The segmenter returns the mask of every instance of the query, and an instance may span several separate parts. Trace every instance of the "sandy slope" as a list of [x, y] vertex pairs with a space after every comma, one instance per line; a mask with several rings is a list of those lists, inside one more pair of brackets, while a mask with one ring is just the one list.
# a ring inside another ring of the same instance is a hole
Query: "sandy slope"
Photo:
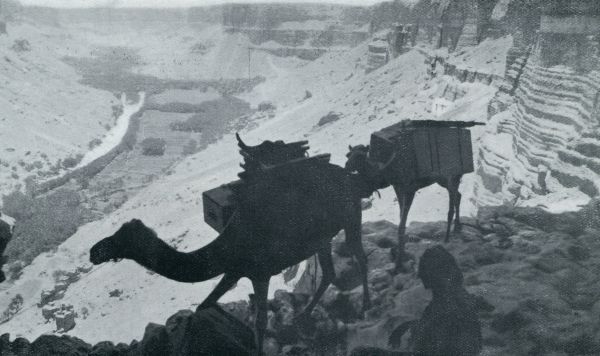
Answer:
[[[241, 134], [250, 145], [265, 139], [310, 140], [311, 154], [331, 152], [333, 163], [343, 164], [348, 144], [367, 143], [371, 132], [406, 118], [431, 118], [431, 103], [439, 87], [450, 84], [461, 87], [468, 94], [458, 102], [454, 111], [447, 114], [452, 119], [484, 119], [487, 103], [495, 90], [484, 85], [454, 83], [452, 78], [429, 80], [423, 55], [416, 51], [403, 55], [386, 66], [365, 76], [362, 71], [366, 58], [366, 48], [362, 45], [349, 53], [328, 55], [297, 70], [282, 66], [271, 79], [247, 96], [254, 104], [268, 98], [279, 107], [273, 119], [259, 122], [256, 129]], [[0, 301], [2, 309], [17, 292], [25, 298], [24, 310], [11, 321], [0, 326], [0, 331], [32, 338], [42, 333], [54, 332], [54, 323], [45, 323], [37, 306], [41, 291], [54, 287], [53, 272], [59, 270], [74, 271], [77, 267], [88, 265], [88, 250], [96, 241], [112, 233], [123, 223], [135, 217], [141, 219], [156, 230], [159, 236], [183, 250], [195, 249], [212, 240], [217, 234], [202, 222], [201, 192], [205, 190], [235, 179], [240, 159], [233, 135], [229, 135], [205, 150], [182, 161], [170, 175], [160, 178], [104, 220], [85, 225], [55, 252], [40, 256], [24, 272], [23, 277], [7, 290]], [[189, 285], [177, 283], [149, 273], [132, 262], [124, 261], [119, 263], [103, 265], [81, 275], [81, 279], [68, 287], [65, 297], [57, 303], [71, 304], [78, 313], [77, 326], [68, 333], [92, 342], [101, 340], [126, 341], [141, 337], [146, 324], [152, 321], [161, 322], [178, 309], [189, 308], [203, 299], [218, 280]], [[410, 220], [440, 220], [445, 216], [447, 195], [440, 187], [430, 187], [419, 193], [410, 215]], [[397, 222], [398, 209], [391, 189], [386, 189], [365, 216], [366, 220], [388, 219]], [[245, 298], [252, 289], [245, 279], [236, 289], [225, 296], [223, 301]], [[319, 119], [330, 111], [340, 112], [341, 120], [322, 127], [317, 126]], [[469, 206], [471, 179], [466, 177], [462, 188], [465, 194], [464, 214], [469, 216], [474, 210]], [[280, 277], [272, 278], [271, 291], [286, 287]], [[110, 298], [108, 293], [119, 288], [124, 292], [119, 298]], [[312, 93], [312, 98], [302, 101], [307, 89]], [[434, 206], [430, 202], [441, 202]]]
[[[85, 46], [85, 42], [72, 41], [69, 36], [54, 29], [22, 23], [11, 24], [8, 36], [0, 36], [0, 129], [0, 158], [3, 164], [0, 169], [0, 193], [8, 193], [16, 184], [21, 183], [26, 176], [35, 173], [39, 168], [26, 170], [25, 165], [38, 161], [44, 166], [41, 170], [46, 170], [59, 159], [82, 153], [88, 150], [88, 143], [95, 138], [102, 138], [106, 131], [105, 126], [112, 126], [114, 122], [111, 105], [118, 104], [118, 100], [110, 93], [89, 88], [78, 83], [79, 77], [73, 69], [60, 60], [62, 55], [56, 48], [77, 48], [82, 51]], [[32, 50], [19, 52], [12, 49], [15, 40], [28, 40]], [[17, 164], [22, 159], [24, 164]], [[46, 160], [42, 154], [48, 155]]]

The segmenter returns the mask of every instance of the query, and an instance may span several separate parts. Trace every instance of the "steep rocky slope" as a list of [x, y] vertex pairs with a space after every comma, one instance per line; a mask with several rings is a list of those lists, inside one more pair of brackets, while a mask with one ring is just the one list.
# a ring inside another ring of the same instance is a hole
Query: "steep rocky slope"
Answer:
[[[122, 223], [135, 217], [143, 220], [158, 232], [161, 237], [183, 250], [190, 250], [204, 245], [216, 235], [202, 220], [201, 195], [203, 191], [236, 178], [239, 158], [234, 137], [227, 134], [223, 139], [184, 160], [171, 170], [171, 174], [157, 179], [104, 220], [85, 225], [55, 252], [39, 256], [34, 263], [23, 270], [23, 276], [1, 297], [1, 307], [6, 309], [19, 293], [23, 299], [21, 310], [11, 320], [0, 326], [0, 330], [31, 337], [58, 330], [55, 320], [48, 323], [42, 314], [41, 294], [44, 290], [56, 292], [59, 297], [54, 303], [73, 306], [75, 327], [67, 332], [91, 342], [107, 339], [117, 342], [139, 338], [147, 322], [163, 320], [175, 310], [189, 307], [200, 302], [217, 281], [209, 281], [192, 285], [179, 284], [148, 273], [131, 262], [109, 264], [90, 270], [87, 262], [89, 247], [101, 238], [113, 233]], [[276, 107], [273, 118], [254, 122], [255, 129], [241, 134], [249, 144], [275, 138], [292, 141], [309, 139], [312, 154], [330, 152], [334, 163], [343, 164], [348, 144], [367, 143], [371, 132], [394, 123], [403, 118], [430, 118], [434, 99], [448, 91], [458, 91], [454, 109], [447, 113], [448, 118], [470, 120], [478, 117], [485, 118], [488, 103], [496, 88], [478, 83], [462, 83], [450, 77], [431, 78], [427, 71], [427, 57], [417, 51], [409, 52], [368, 75], [361, 71], [367, 60], [366, 46], [361, 46], [346, 54], [330, 54], [297, 70], [280, 68], [275, 77], [243, 97], [254, 105], [270, 99]], [[447, 205], [442, 203], [431, 206], [430, 201], [446, 202], [447, 194], [442, 188], [432, 187], [420, 193], [411, 212], [411, 220], [444, 219]], [[382, 199], [375, 202], [375, 208], [365, 212], [366, 221], [386, 219], [397, 221], [398, 212], [392, 189], [381, 191]], [[235, 290], [225, 296], [224, 301], [244, 299], [250, 290], [248, 282], [242, 281]], [[473, 212], [470, 189], [472, 177], [465, 177], [463, 187], [465, 193], [463, 215]], [[273, 278], [271, 290], [293, 288], [294, 280], [286, 287], [281, 277]], [[331, 111], [338, 113], [338, 120], [327, 124], [318, 124]], [[106, 297], [116, 289], [123, 291], [118, 298]], [[77, 275], [66, 283], [62, 275]], [[473, 136], [478, 140], [480, 129], [476, 129]]]
[[[600, 281], [593, 272], [598, 266], [599, 203], [594, 201], [578, 212], [553, 215], [540, 209], [499, 207], [482, 209], [475, 219], [465, 219], [464, 231], [453, 236], [452, 241], [444, 246], [456, 259], [464, 275], [464, 284], [478, 306], [483, 334], [484, 355], [591, 355], [600, 352], [600, 336], [595, 325], [600, 311], [595, 297], [600, 287]], [[312, 293], [311, 283], [302, 284], [292, 293], [278, 290], [270, 302], [267, 355], [337, 355], [361, 346], [388, 348], [388, 338], [394, 329], [407, 321], [418, 319], [431, 297], [416, 276], [416, 264], [424, 250], [442, 241], [445, 223], [413, 223], [408, 230], [410, 241], [407, 248], [416, 261], [410, 273], [394, 274], [390, 250], [394, 246], [396, 226], [384, 220], [363, 224], [364, 245], [369, 256], [369, 285], [372, 292], [373, 306], [362, 319], [360, 315], [362, 287], [355, 278], [357, 266], [352, 261], [341, 235], [334, 239], [334, 258], [338, 272], [337, 286], [330, 287], [312, 315], [312, 321], [302, 324], [293, 322], [293, 316], [297, 314]], [[67, 354], [84, 355], [90, 352], [95, 355], [165, 355], [180, 350], [179, 355], [195, 354], [187, 347], [195, 342], [195, 351], [205, 348], [215, 350], [211, 340], [229, 335], [219, 347], [240, 347], [236, 350], [252, 350], [252, 338], [249, 330], [211, 311], [186, 311], [172, 315], [165, 325], [149, 324], [142, 339], [125, 344], [99, 343], [94, 346], [73, 338], [43, 336], [30, 345], [24, 339], [14, 340], [5, 334], [0, 345], [3, 354], [11, 349], [14, 355], [26, 355], [27, 350], [52, 355]], [[252, 308], [245, 302], [224, 304], [222, 309], [251, 326]], [[406, 339], [394, 341], [401, 345], [399, 350], [406, 350]], [[311, 267], [303, 277], [309, 282], [313, 277]], [[203, 337], [208, 332], [215, 334], [209, 338]], [[212, 325], [207, 329], [202, 329], [202, 325]]]
[[501, 22], [513, 24], [514, 46], [508, 51], [505, 74], [506, 81], [490, 105], [490, 137], [480, 152], [481, 159], [487, 163], [480, 169], [482, 200], [482, 205], [508, 200], [522, 204], [542, 204], [551, 210], [566, 204], [572, 207], [598, 195], [597, 135], [599, 119], [600, 67], [597, 54], [600, 44], [594, 30], [585, 26], [586, 21], [598, 21], [600, 10], [596, 2], [583, 0], [568, 2], [511, 1], [506, 4], [508, 11]]
[[119, 100], [111, 93], [89, 88], [78, 83], [79, 77], [73, 69], [61, 61], [60, 54], [54, 50], [65, 45], [81, 48], [82, 43], [72, 41], [55, 29], [39, 27], [27, 22], [10, 23], [9, 34], [0, 36], [0, 51], [2, 55], [0, 62], [0, 144], [0, 194], [9, 192], [29, 175], [49, 171], [56, 165], [59, 171], [63, 168], [56, 160], [77, 156], [89, 150], [88, 144], [94, 139], [102, 139], [106, 132], [115, 122], [114, 109], [120, 105]]
[[[508, 109], [492, 116], [491, 120], [495, 125], [499, 141], [506, 142], [506, 145], [487, 145], [480, 153], [483, 159], [489, 163], [488, 167], [482, 168], [483, 186], [497, 197], [513, 196], [517, 199], [530, 199], [535, 196], [559, 193], [569, 188], [575, 188], [570, 194], [594, 196], [598, 195], [598, 176], [595, 149], [598, 145], [596, 136], [598, 117], [595, 111], [595, 98], [600, 89], [597, 72], [586, 74], [578, 74], [567, 68], [545, 68], [538, 65], [533, 57], [525, 66], [515, 96], [499, 95], [499, 98]], [[491, 195], [489, 200], [483, 199], [482, 204], [493, 202]]]

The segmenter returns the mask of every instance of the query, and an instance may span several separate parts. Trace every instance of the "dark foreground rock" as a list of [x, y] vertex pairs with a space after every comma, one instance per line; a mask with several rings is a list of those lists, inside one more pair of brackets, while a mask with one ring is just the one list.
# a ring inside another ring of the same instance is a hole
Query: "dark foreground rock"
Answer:
[[[299, 320], [295, 318], [308, 302], [320, 277], [320, 272], [311, 258], [294, 292], [277, 291], [269, 304], [269, 316], [265, 346], [266, 356], [317, 355], [411, 355], [420, 346], [414, 320], [428, 320], [433, 329], [443, 326], [442, 315], [447, 314], [454, 318], [463, 315], [466, 322], [480, 321], [482, 354], [491, 356], [510, 355], [600, 355], [600, 302], [597, 297], [600, 293], [600, 205], [595, 200], [581, 211], [555, 215], [533, 208], [485, 207], [476, 218], [464, 218], [463, 230], [452, 235], [450, 243], [443, 244], [446, 222], [414, 223], [407, 228], [408, 237], [407, 250], [414, 260], [407, 273], [395, 274], [392, 253], [396, 240], [396, 226], [386, 221], [363, 223], [363, 244], [369, 260], [369, 285], [373, 306], [365, 314], [361, 312], [362, 293], [356, 264], [350, 256], [342, 234], [332, 241], [337, 281], [326, 292], [309, 319]], [[142, 340], [127, 345], [104, 342], [93, 346], [70, 336], [43, 336], [32, 342], [19, 338], [11, 341], [8, 335], [0, 336], [0, 355], [83, 355], [106, 356], [175, 355], [245, 355], [253, 353], [253, 306], [251, 302], [243, 301], [222, 305], [223, 310], [181, 311], [169, 318], [164, 325], [149, 324]], [[462, 287], [455, 290], [455, 299], [437, 303], [418, 276], [418, 266], [425, 251], [440, 244], [454, 259], [462, 276]], [[405, 328], [391, 347], [387, 341], [394, 331]]]
[[92, 346], [77, 338], [67, 336], [43, 335], [30, 344], [24, 339], [17, 339], [11, 343], [7, 333], [0, 338], [0, 355], [5, 356], [128, 356], [202, 356], [225, 355], [254, 356], [254, 334], [248, 326], [220, 308], [217, 307], [198, 311], [194, 313], [190, 311], [180, 311], [167, 320], [166, 326], [151, 323], [147, 326], [142, 342], [133, 341], [130, 345], [121, 344], [115, 345], [109, 342], [102, 342]]

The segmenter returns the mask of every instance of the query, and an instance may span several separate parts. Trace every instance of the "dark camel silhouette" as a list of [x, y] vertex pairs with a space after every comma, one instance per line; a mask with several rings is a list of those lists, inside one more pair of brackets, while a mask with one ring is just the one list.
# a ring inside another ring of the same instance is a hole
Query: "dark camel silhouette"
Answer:
[[347, 244], [359, 262], [363, 285], [363, 309], [369, 309], [370, 303], [367, 282], [367, 258], [363, 250], [361, 240], [361, 198], [370, 196], [375, 188], [369, 182], [341, 167], [321, 161], [312, 160], [282, 167], [276, 167], [265, 172], [259, 170], [245, 177], [246, 184], [242, 184], [236, 193], [238, 208], [220, 235], [205, 247], [186, 253], [177, 251], [158, 238], [156, 234], [139, 220], [133, 220], [125, 224], [113, 235], [102, 240], [93, 246], [90, 252], [90, 261], [95, 264], [123, 258], [130, 259], [159, 274], [173, 280], [192, 283], [204, 281], [223, 274], [221, 281], [198, 308], [210, 307], [241, 278], [247, 276], [252, 282], [256, 298], [256, 337], [258, 352], [262, 353], [262, 343], [267, 321], [267, 295], [270, 278], [286, 268], [299, 263], [317, 253], [323, 274], [320, 284], [314, 296], [300, 316], [308, 315], [335, 277], [335, 273], [331, 255], [331, 239], [344, 229]]
[[5, 281], [6, 277], [4, 273], [1, 269], [7, 261], [7, 257], [3, 255], [8, 243], [12, 239], [13, 231], [13, 227], [7, 222], [2, 219], [2, 215], [0, 212], [0, 283]]
[[396, 156], [392, 155], [387, 163], [382, 164], [369, 159], [369, 146], [359, 145], [353, 147], [349, 145], [349, 151], [346, 155], [348, 159], [346, 163], [345, 168], [351, 172], [356, 172], [366, 180], [373, 182], [373, 184], [378, 190], [392, 185], [397, 196], [400, 209], [400, 222], [398, 230], [398, 249], [396, 255], [396, 267], [402, 270], [402, 264], [405, 259], [405, 247], [406, 237], [405, 237], [407, 217], [416, 192], [420, 189], [436, 183], [448, 190], [449, 196], [449, 209], [447, 219], [447, 229], [445, 238], [445, 242], [449, 241], [451, 225], [454, 218], [454, 230], [459, 231], [461, 227], [460, 218], [460, 207], [461, 195], [459, 192], [459, 187], [462, 175], [446, 176], [432, 176], [407, 182], [404, 181], [387, 173], [386, 168], [395, 161]]

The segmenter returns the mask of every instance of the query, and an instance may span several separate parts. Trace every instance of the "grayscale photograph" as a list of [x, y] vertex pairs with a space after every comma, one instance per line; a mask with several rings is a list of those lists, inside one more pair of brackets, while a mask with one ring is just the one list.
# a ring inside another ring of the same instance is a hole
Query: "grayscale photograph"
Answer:
[[0, 0], [0, 356], [600, 356], [600, 0]]

